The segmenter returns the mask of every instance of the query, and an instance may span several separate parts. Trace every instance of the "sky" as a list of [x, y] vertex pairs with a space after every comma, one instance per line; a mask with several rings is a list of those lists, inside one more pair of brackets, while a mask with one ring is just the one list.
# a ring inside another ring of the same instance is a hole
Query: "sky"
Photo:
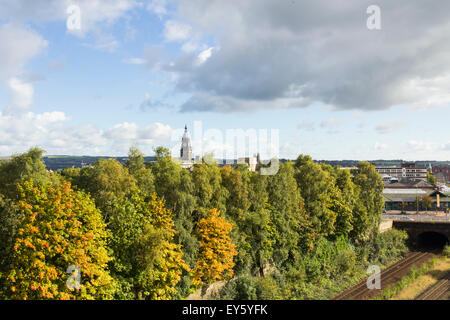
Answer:
[[[185, 124], [193, 140], [194, 156], [212, 152], [219, 158], [232, 158], [256, 153], [294, 159], [300, 154], [309, 154], [315, 159], [341, 160], [346, 159], [364, 160], [387, 159], [422, 160], [450, 160], [450, 3], [445, 0], [337, 0], [333, 1], [267, 0], [181, 0], [0, 0], [0, 157], [22, 152], [34, 146], [42, 148], [50, 155], [87, 155], [124, 156], [132, 145], [139, 147], [146, 155], [153, 155], [155, 146], [167, 146], [177, 157]], [[233, 137], [233, 132], [256, 137], [241, 145]]]

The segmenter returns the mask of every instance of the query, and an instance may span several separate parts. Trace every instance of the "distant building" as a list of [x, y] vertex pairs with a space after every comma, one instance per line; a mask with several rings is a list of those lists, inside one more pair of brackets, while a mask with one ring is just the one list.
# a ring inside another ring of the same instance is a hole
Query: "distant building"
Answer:
[[433, 168], [432, 166], [432, 173], [435, 177], [438, 183], [444, 184], [449, 183], [450, 183], [450, 168], [449, 166], [443, 167], [438, 166], [434, 166]]
[[[385, 203], [385, 209], [389, 211], [391, 210], [404, 211], [441, 211], [448, 212], [450, 205], [450, 196], [438, 190], [422, 189], [384, 189], [383, 196]], [[422, 201], [427, 196], [431, 201], [430, 207], [424, 208]]]
[[404, 163], [400, 166], [379, 166], [375, 168], [377, 172], [382, 175], [384, 181], [392, 180], [399, 181], [405, 180], [418, 181], [427, 181], [427, 168], [423, 167], [419, 167], [414, 164], [416, 163]]
[[180, 158], [181, 162], [180, 164], [182, 168], [191, 169], [192, 169], [194, 164], [192, 154], [192, 147], [191, 142], [188, 131], [187, 130], [187, 126], [185, 126], [185, 131], [183, 135], [182, 140], [180, 152]]

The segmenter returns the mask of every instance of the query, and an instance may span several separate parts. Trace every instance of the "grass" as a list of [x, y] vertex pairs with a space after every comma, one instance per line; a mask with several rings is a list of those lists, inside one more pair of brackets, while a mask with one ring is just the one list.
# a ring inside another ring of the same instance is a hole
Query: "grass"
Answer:
[[410, 285], [417, 279], [431, 270], [436, 266], [437, 260], [438, 259], [434, 258], [430, 262], [422, 264], [419, 268], [411, 268], [407, 275], [403, 277], [400, 281], [393, 285], [391, 285], [386, 288], [378, 295], [373, 299], [378, 300], [387, 300], [395, 298], [402, 291]]
[[435, 266], [422, 275], [417, 278], [411, 283], [407, 286], [401, 290], [394, 296], [391, 298], [394, 300], [410, 300], [414, 299], [425, 290], [434, 284], [447, 273], [450, 269], [450, 257], [443, 257], [436, 260]]

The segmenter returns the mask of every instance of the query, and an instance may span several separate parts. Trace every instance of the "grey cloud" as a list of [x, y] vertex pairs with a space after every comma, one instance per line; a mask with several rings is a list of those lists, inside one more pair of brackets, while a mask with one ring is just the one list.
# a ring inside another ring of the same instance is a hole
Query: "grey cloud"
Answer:
[[140, 110], [144, 112], [149, 111], [153, 111], [157, 109], [162, 109], [173, 108], [173, 106], [161, 100], [146, 98], [140, 105]]
[[375, 130], [380, 134], [386, 134], [391, 133], [397, 130], [404, 125], [403, 124], [401, 121], [397, 121], [393, 120], [394, 121], [388, 121], [384, 123], [380, 124], [375, 127]]
[[[428, 2], [405, 0], [398, 1], [380, 0], [376, 3], [381, 7], [382, 27], [381, 31], [371, 31], [366, 28], [366, 9], [373, 1], [347, 0], [331, 1], [294, 1], [250, 0], [242, 3], [206, 0], [191, 0], [179, 4], [178, 11], [175, 17], [192, 25], [195, 30], [207, 36], [213, 35], [218, 49], [203, 65], [194, 66], [194, 55], [183, 55], [169, 69], [179, 74], [177, 87], [180, 91], [193, 93], [195, 97], [182, 106], [182, 111], [229, 111], [238, 108], [248, 109], [247, 104], [260, 100], [260, 107], [272, 107], [277, 99], [290, 98], [291, 102], [287, 107], [302, 107], [309, 103], [318, 102], [342, 109], [379, 110], [398, 105], [421, 103], [431, 95], [441, 96], [447, 89], [450, 81], [437, 83], [433, 80], [450, 74], [450, 57], [447, 53], [450, 49], [450, 26], [448, 22], [450, 2], [434, 0]], [[209, 107], [205, 102], [214, 102]]]

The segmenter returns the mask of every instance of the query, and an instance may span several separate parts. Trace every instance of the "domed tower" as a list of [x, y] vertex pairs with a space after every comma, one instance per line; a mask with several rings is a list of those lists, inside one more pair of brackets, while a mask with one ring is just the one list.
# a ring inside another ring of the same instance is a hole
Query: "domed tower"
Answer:
[[182, 138], [182, 143], [180, 153], [180, 157], [183, 163], [184, 162], [191, 162], [192, 160], [192, 152], [191, 141], [187, 130], [187, 126], [185, 126], [185, 130], [184, 134]]

